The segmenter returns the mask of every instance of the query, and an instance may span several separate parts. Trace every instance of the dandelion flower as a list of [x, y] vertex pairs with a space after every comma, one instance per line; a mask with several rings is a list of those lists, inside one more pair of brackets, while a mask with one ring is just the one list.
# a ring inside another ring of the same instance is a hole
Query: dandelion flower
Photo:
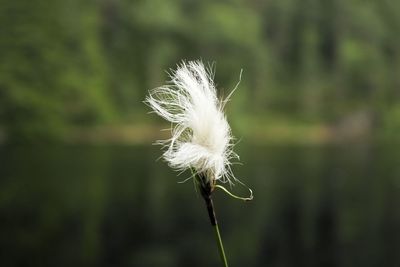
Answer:
[[232, 151], [233, 139], [230, 127], [223, 112], [224, 106], [229, 97], [219, 101], [213, 79], [213, 74], [211, 70], [206, 70], [201, 61], [191, 61], [181, 63], [176, 70], [170, 74], [171, 80], [168, 84], [151, 90], [146, 102], [158, 115], [175, 125], [170, 139], [161, 141], [165, 146], [167, 151], [162, 155], [172, 168], [182, 171], [188, 169], [194, 170], [195, 174], [202, 174], [213, 183], [218, 180], [231, 183], [236, 180], [231, 171], [231, 159], [239, 157]]

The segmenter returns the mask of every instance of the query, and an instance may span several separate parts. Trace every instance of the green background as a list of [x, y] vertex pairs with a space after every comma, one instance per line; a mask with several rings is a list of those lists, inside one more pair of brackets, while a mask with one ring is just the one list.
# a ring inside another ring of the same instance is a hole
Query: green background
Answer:
[[[242, 165], [234, 165], [234, 174], [253, 189], [256, 199], [246, 204], [230, 198], [221, 191], [215, 192], [215, 204], [230, 266], [346, 266], [400, 266], [400, 147], [398, 135], [400, 128], [400, 2], [387, 0], [266, 0], [168, 0], [91, 0], [87, 1], [69, 0], [0, 0], [0, 266], [219, 266], [218, 252], [203, 202], [196, 194], [192, 183], [176, 184], [191, 174], [174, 172], [160, 159], [160, 147], [150, 145], [157, 139], [168, 138], [170, 125], [154, 114], [143, 102], [150, 89], [164, 84], [169, 79], [167, 72], [183, 60], [202, 60], [206, 64], [215, 64], [218, 96], [227, 96], [236, 85], [243, 69], [242, 79], [225, 110], [237, 143], [234, 150], [240, 155]], [[246, 194], [246, 190], [237, 185], [231, 189], [237, 194]]]
[[159, 0], [137, 1], [112, 0], [70, 1], [23, 0], [19, 1], [0, 1], [0, 133], [2, 142], [18, 143], [47, 142], [112, 142], [147, 143], [157, 135], [161, 120], [145, 114], [150, 110], [142, 103], [149, 89], [162, 85], [168, 78], [166, 72], [182, 60], [202, 60], [216, 65], [216, 81], [221, 96], [227, 95], [239, 80], [239, 73], [243, 68], [243, 79], [227, 110], [233, 128], [237, 137], [248, 137], [261, 142], [329, 142], [342, 138], [377, 137], [392, 141], [396, 137], [400, 119], [399, 91], [400, 81], [400, 20], [398, 14], [400, 4], [396, 1], [372, 1], [310, 0], [301, 2], [292, 0], [247, 1], [233, 0], [229, 1]]

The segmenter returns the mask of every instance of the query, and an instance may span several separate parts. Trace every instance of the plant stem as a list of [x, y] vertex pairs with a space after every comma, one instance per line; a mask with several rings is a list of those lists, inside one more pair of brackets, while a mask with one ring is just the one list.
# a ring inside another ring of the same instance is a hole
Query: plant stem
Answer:
[[223, 244], [219, 230], [218, 224], [217, 224], [213, 226], [215, 230], [217, 242], [219, 250], [219, 255], [220, 253], [221, 260], [224, 264], [224, 267], [228, 267], [228, 265], [224, 250]]
[[216, 218], [213, 202], [210, 195], [206, 197], [204, 197], [206, 204], [211, 224], [215, 230], [215, 234], [219, 252], [220, 256], [222, 262], [224, 267], [228, 267], [227, 259], [226, 258], [222, 240], [221, 237], [218, 225]]
[[203, 173], [201, 173], [196, 176], [196, 181], [206, 205], [210, 221], [215, 231], [215, 234], [219, 252], [220, 256], [222, 262], [224, 267], [228, 267], [228, 265], [224, 250], [223, 244], [220, 233], [215, 213], [213, 202], [211, 197], [213, 189], [213, 186]]

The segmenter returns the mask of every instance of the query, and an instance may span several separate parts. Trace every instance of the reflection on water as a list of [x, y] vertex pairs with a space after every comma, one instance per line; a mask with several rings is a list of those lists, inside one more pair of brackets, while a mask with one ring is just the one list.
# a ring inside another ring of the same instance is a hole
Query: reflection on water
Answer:
[[[26, 148], [4, 147], [0, 149], [0, 266], [220, 266], [213, 234], [201, 198], [196, 196], [191, 182], [176, 184], [178, 180], [189, 176], [185, 173], [178, 177], [161, 161], [154, 161], [161, 154], [157, 147], [34, 147]], [[244, 203], [229, 198], [221, 192], [216, 192], [215, 203], [228, 256], [233, 266], [400, 266], [400, 150], [392, 147], [365, 145], [342, 147], [309, 147], [303, 146], [238, 148], [244, 165], [235, 167], [235, 173], [255, 190], [254, 202]], [[246, 192], [235, 186], [236, 192]]]

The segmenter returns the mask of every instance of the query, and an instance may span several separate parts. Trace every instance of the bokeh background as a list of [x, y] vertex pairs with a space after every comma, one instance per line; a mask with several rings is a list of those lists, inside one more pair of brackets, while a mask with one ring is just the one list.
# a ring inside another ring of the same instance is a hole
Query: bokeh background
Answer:
[[[167, 71], [184, 59], [215, 63], [216, 81], [220, 96], [226, 96], [235, 86], [243, 69], [240, 85], [227, 106], [227, 116], [237, 140], [236, 150], [241, 157], [241, 165], [235, 165], [236, 176], [254, 189], [255, 200], [244, 204], [216, 191], [215, 202], [228, 257], [232, 266], [400, 266], [400, 138], [400, 2], [387, 0], [375, 1], [345, 0], [218, 0], [141, 0], [68, 0], [0, 0], [0, 266], [219, 266], [217, 249], [205, 209], [191, 182], [176, 184], [191, 175], [185, 172], [179, 176], [160, 160], [161, 148], [151, 145], [155, 140], [167, 137], [169, 125], [153, 114], [142, 102], [150, 89], [162, 85], [168, 78]], [[236, 185], [232, 190], [239, 194], [247, 192]]]

